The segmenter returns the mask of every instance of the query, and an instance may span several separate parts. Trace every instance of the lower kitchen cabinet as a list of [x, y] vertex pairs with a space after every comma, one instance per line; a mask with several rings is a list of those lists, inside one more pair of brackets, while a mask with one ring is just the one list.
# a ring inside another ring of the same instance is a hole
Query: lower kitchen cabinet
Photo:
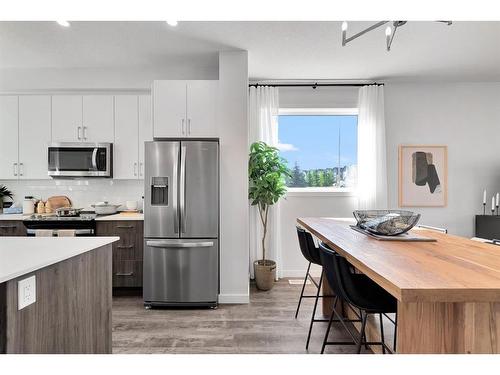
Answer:
[[0, 221], [0, 236], [26, 236], [27, 234], [26, 228], [24, 225], [22, 220], [4, 220]]
[[116, 236], [121, 237], [119, 241], [113, 243], [113, 277], [113, 287], [142, 287], [143, 251], [143, 221], [96, 221], [96, 236]]

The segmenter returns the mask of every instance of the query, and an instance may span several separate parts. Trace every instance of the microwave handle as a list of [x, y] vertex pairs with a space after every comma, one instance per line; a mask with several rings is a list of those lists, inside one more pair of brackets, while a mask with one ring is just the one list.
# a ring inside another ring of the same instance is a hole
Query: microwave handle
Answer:
[[93, 169], [97, 171], [98, 170], [97, 161], [97, 157], [98, 147], [94, 148], [92, 155], [92, 165]]

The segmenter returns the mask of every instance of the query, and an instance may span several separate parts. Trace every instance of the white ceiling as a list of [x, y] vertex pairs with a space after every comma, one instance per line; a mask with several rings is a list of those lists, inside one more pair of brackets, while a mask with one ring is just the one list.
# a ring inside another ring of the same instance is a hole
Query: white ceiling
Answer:
[[[409, 22], [398, 30], [390, 52], [386, 52], [384, 27], [371, 32], [343, 47], [341, 41], [340, 22], [180, 22], [176, 28], [158, 22], [73, 22], [70, 28], [64, 28], [53, 22], [0, 22], [0, 68], [97, 68], [158, 66], [194, 59], [200, 64], [217, 64], [217, 50], [242, 49], [249, 51], [249, 74], [251, 79], [343, 79], [477, 81], [500, 80], [500, 22], [455, 22], [452, 26], [431, 22]], [[350, 22], [348, 35], [360, 30], [371, 22]]]

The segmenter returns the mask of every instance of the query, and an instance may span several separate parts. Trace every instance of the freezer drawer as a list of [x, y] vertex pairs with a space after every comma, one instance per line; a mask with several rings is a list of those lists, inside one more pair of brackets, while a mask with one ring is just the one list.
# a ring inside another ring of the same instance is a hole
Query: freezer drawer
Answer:
[[145, 239], [144, 250], [143, 289], [144, 302], [146, 306], [165, 306], [216, 305], [218, 293], [218, 241], [214, 239], [183, 240], [179, 239]]

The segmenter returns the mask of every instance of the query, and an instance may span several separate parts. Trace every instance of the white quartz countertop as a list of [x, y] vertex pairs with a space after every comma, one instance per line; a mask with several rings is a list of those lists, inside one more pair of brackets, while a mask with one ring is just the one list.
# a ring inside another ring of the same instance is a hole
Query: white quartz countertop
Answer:
[[51, 265], [68, 259], [111, 243], [118, 241], [120, 237], [0, 237], [0, 283], [2, 283]]
[[[139, 221], [144, 220], [144, 215], [141, 213], [134, 213], [122, 212], [117, 214], [102, 216], [98, 216], [95, 221], [119, 221], [123, 220], [125, 221], [130, 220], [134, 220]], [[15, 220], [24, 220], [32, 215], [12, 214], [0, 214], [0, 221]]]

